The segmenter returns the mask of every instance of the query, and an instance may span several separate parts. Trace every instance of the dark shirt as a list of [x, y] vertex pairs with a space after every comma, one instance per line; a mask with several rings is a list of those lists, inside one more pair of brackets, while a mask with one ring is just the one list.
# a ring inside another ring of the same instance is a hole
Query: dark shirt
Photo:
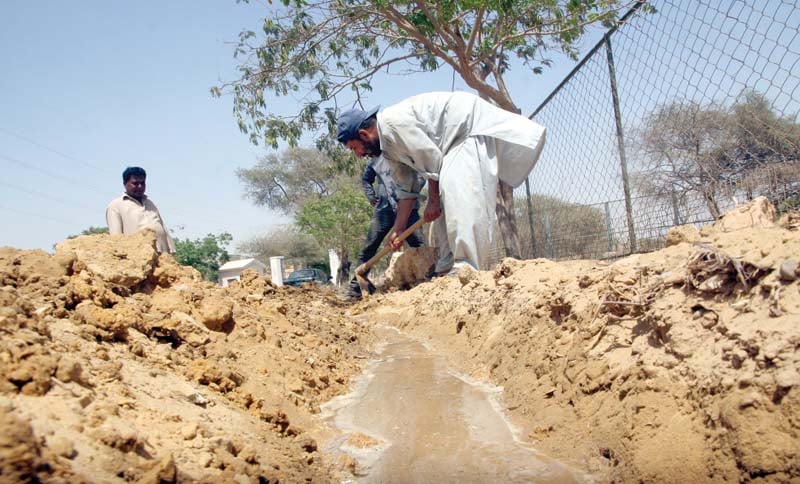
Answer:
[[[398, 198], [397, 193], [397, 186], [391, 175], [390, 164], [381, 156], [370, 159], [362, 175], [361, 181], [364, 192], [368, 200], [375, 206], [376, 210], [381, 210], [390, 209], [395, 212]], [[424, 186], [425, 179], [418, 175], [420, 186]], [[378, 183], [377, 192], [373, 186], [377, 178]], [[415, 210], [419, 207], [419, 203], [417, 199], [414, 206]]]

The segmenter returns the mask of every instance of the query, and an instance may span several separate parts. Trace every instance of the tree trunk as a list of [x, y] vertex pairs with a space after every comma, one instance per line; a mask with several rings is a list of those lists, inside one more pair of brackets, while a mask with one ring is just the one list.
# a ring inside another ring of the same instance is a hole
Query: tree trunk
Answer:
[[[498, 181], [497, 198], [495, 209], [497, 220], [505, 251], [505, 257], [521, 258], [521, 250], [516, 221], [514, 207], [513, 188], [502, 181]], [[503, 102], [497, 102], [480, 89], [476, 88], [480, 97], [497, 106], [503, 109], [516, 114], [521, 114], [521, 110], [515, 105], [507, 94]], [[488, 76], [492, 71], [485, 64], [483, 69], [479, 66], [475, 67], [474, 74], [484, 82]]]
[[711, 215], [714, 220], [720, 219], [721, 215], [721, 211], [718, 206], [714, 197], [714, 191], [703, 190], [703, 197], [705, 201]]
[[505, 250], [505, 256], [519, 259], [521, 256], [521, 250], [517, 227], [514, 207], [513, 188], [499, 180], [497, 192], [496, 213], [499, 227]]
[[337, 271], [337, 286], [343, 286], [349, 283], [350, 277], [350, 265], [349, 256], [347, 250], [342, 250], [339, 255], [340, 259], [340, 263], [339, 267]]

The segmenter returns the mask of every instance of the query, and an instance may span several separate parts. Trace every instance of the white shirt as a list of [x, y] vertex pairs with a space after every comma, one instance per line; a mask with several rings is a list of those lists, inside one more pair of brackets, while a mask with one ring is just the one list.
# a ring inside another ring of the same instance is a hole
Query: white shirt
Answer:
[[426, 179], [439, 180], [444, 156], [453, 149], [459, 147], [468, 137], [483, 136], [495, 139], [497, 162], [497, 178], [514, 187], [519, 186], [531, 171], [543, 148], [545, 137], [545, 128], [523, 116], [506, 111], [472, 94], [464, 92], [433, 92], [414, 96], [389, 107], [378, 113], [377, 120], [378, 133], [384, 157], [392, 164], [392, 175], [398, 186], [399, 198], [414, 198], [421, 188], [413, 175], [412, 170], [421, 173]]
[[126, 194], [111, 201], [106, 209], [106, 219], [110, 234], [132, 234], [145, 229], [155, 230], [156, 236], [156, 248], [159, 253], [166, 252], [175, 253], [175, 245], [164, 223], [156, 206], [147, 196], [143, 195], [142, 203]]

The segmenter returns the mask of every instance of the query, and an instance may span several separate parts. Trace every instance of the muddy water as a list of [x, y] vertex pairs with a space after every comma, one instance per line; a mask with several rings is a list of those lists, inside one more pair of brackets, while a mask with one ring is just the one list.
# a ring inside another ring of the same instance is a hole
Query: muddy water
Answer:
[[352, 456], [358, 463], [359, 476], [355, 481], [363, 483], [547, 483], [589, 482], [588, 478], [571, 473], [567, 468], [539, 454], [516, 438], [498, 403], [499, 388], [471, 383], [448, 368], [442, 359], [435, 356], [421, 344], [390, 328], [381, 328], [380, 332], [385, 341], [376, 360], [371, 363], [350, 394], [336, 399], [323, 406], [323, 416], [342, 431], [342, 435], [328, 444], [329, 450], [339, 450]]

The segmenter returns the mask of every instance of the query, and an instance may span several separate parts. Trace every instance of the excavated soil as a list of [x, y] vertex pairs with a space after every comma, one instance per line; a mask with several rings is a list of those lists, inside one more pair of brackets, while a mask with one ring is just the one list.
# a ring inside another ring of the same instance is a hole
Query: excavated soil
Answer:
[[449, 364], [471, 377], [503, 386], [503, 401], [514, 420], [538, 449], [589, 472], [599, 482], [747, 482], [770, 483], [800, 482], [800, 268], [800, 213], [792, 213], [773, 224], [774, 210], [762, 200], [733, 211], [711, 228], [680, 227], [671, 232], [666, 250], [633, 256], [611, 263], [584, 260], [563, 262], [504, 260], [492, 273], [468, 271], [364, 302], [357, 309], [375, 321], [387, 321], [446, 356]]
[[[382, 335], [372, 330], [389, 322], [467, 379], [504, 388], [500, 400], [525, 444], [591, 477], [589, 482], [800, 482], [800, 213], [789, 214], [776, 223], [770, 206], [759, 201], [736, 210], [713, 227], [673, 229], [664, 250], [611, 262], [587, 261], [505, 260], [491, 272], [464, 272], [368, 299], [353, 306], [343, 304], [332, 290], [280, 288], [249, 271], [240, 283], [225, 289], [203, 281], [198, 273], [154, 252], [154, 235], [81, 237], [60, 243], [54, 254], [0, 247], [0, 482], [344, 482], [364, 477], [360, 463], [350, 455], [332, 450], [330, 443], [344, 438], [356, 448], [374, 445], [367, 434], [342, 435], [320, 417], [320, 406], [352, 391], [351, 383], [381, 355]], [[407, 407], [393, 401], [395, 415]]]
[[350, 377], [359, 371], [370, 336], [367, 329], [345, 317], [334, 295], [311, 289], [277, 288], [252, 272], [244, 274], [242, 283], [225, 289], [203, 281], [197, 271], [177, 265], [170, 255], [157, 256], [151, 232], [133, 236], [86, 236], [60, 243], [53, 257], [41, 251], [0, 250], [0, 482], [329, 482], [353, 464], [333, 456], [321, 456], [314, 433], [320, 404], [346, 391]]

